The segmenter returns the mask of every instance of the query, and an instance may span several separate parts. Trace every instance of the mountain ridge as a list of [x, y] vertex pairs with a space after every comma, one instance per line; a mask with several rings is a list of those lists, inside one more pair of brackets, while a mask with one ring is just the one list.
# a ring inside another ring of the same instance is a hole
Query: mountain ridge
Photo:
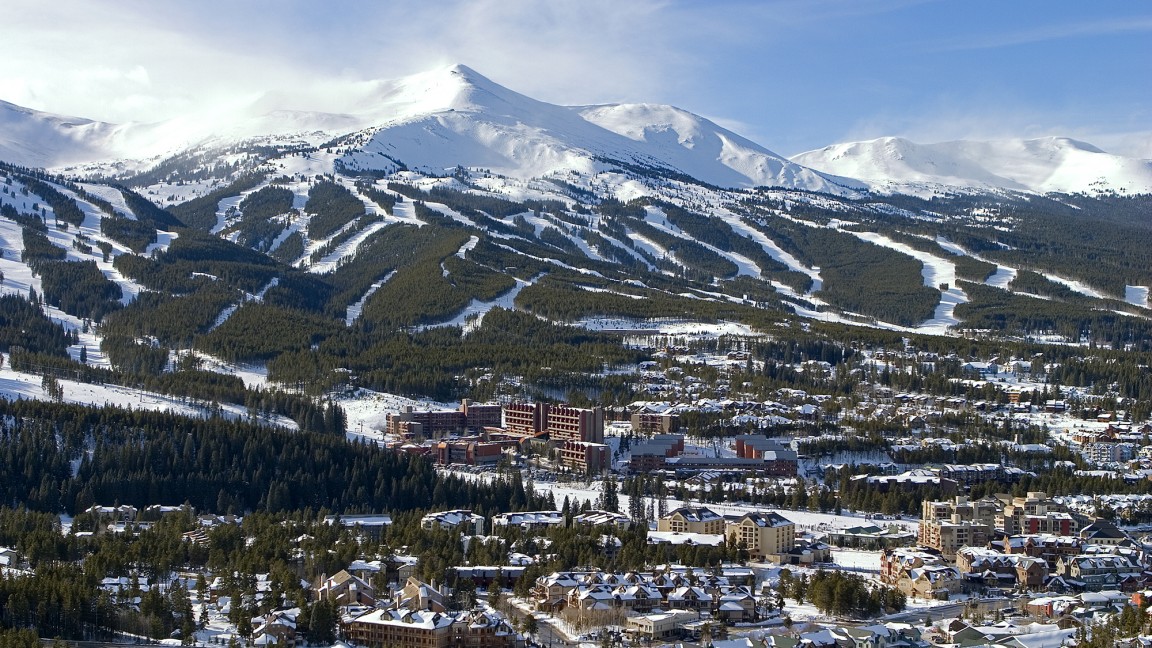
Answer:
[[342, 168], [357, 172], [391, 172], [405, 167], [441, 175], [459, 167], [482, 168], [520, 179], [611, 172], [615, 166], [644, 169], [670, 177], [687, 177], [721, 188], [777, 187], [850, 196], [866, 190], [923, 196], [951, 192], [1152, 192], [1152, 161], [1110, 154], [1088, 143], [1065, 137], [979, 141], [964, 140], [924, 144], [898, 137], [835, 144], [788, 158], [690, 111], [664, 104], [627, 103], [563, 106], [540, 101], [504, 86], [465, 65], [456, 64], [394, 79], [384, 79], [297, 90], [296, 94], [271, 92], [247, 103], [217, 106], [212, 111], [178, 116], [163, 122], [117, 124], [47, 113], [0, 101], [0, 159], [23, 166], [54, 168], [90, 163], [145, 169], [199, 148], [222, 148], [245, 141], [277, 143], [293, 140], [312, 146], [339, 140]]
[[841, 143], [792, 156], [790, 160], [824, 171], [858, 178], [869, 183], [874, 190], [893, 193], [917, 193], [927, 186], [936, 185], [961, 189], [989, 190], [1002, 189], [1040, 193], [1075, 193], [1113, 190], [1128, 193], [1152, 193], [1152, 161], [1110, 154], [1091, 144], [1068, 137], [1050, 136], [1030, 139], [1019, 138], [987, 141], [961, 140], [924, 144], [898, 137], [884, 137], [865, 141]]

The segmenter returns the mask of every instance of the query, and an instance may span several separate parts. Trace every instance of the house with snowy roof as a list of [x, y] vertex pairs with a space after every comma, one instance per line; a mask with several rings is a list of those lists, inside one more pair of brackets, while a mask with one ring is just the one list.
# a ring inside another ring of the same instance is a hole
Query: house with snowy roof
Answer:
[[543, 529], [563, 525], [565, 520], [560, 511], [550, 511], [516, 512], [493, 515], [492, 522], [492, 527], [519, 527], [524, 530]]
[[485, 518], [468, 510], [451, 510], [449, 511], [437, 512], [426, 514], [421, 520], [421, 528], [426, 529], [440, 528], [445, 529], [457, 529], [466, 535], [484, 535]]
[[466, 646], [470, 648], [523, 648], [525, 639], [516, 632], [503, 616], [491, 610], [474, 610], [455, 613], [444, 613], [424, 610], [392, 609], [372, 611], [343, 624], [343, 634], [353, 643], [370, 648], [383, 648], [387, 646], [418, 646], [422, 648], [448, 648], [455, 645]]
[[291, 610], [279, 610], [267, 613], [260, 620], [253, 633], [253, 646], [277, 646], [285, 648], [295, 648], [297, 638], [297, 626], [296, 621], [299, 611], [299, 607]]
[[342, 570], [336, 574], [322, 579], [315, 589], [316, 598], [327, 600], [338, 606], [361, 605], [371, 606], [376, 604], [376, 592], [374, 587], [368, 582], [351, 574], [347, 570]]
[[1057, 563], [1056, 573], [1064, 578], [1070, 585], [1088, 590], [1095, 590], [1119, 588], [1134, 590], [1142, 585], [1141, 569], [1127, 557], [1122, 555], [1095, 555], [1085, 554], [1077, 556], [1061, 556]]

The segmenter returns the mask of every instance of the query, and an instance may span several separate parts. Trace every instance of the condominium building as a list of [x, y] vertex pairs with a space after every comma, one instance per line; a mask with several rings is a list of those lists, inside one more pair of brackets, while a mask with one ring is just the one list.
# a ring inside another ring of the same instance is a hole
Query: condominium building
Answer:
[[978, 500], [974, 502], [963, 496], [956, 496], [952, 501], [923, 501], [922, 506], [922, 514], [918, 532], [918, 541], [921, 545], [938, 550], [946, 557], [953, 558], [958, 550], [965, 546], [983, 546], [991, 539], [997, 515], [1000, 511], [999, 503], [992, 499]]
[[672, 511], [657, 522], [658, 531], [663, 532], [697, 533], [718, 535], [725, 532], [725, 521], [723, 517], [705, 507], [681, 507]]
[[776, 560], [791, 549], [795, 542], [795, 523], [774, 512], [747, 513], [737, 521], [727, 525], [727, 534], [731, 542], [742, 542], [747, 549], [750, 558], [754, 560]]

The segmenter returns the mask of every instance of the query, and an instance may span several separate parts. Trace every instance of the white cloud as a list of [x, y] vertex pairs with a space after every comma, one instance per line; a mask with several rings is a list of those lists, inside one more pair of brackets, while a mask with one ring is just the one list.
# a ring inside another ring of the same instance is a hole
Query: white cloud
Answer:
[[231, 97], [370, 79], [392, 78], [459, 61], [511, 87], [549, 101], [572, 102], [654, 99], [676, 86], [680, 70], [698, 68], [679, 44], [685, 20], [679, 8], [661, 0], [542, 2], [534, 0], [456, 0], [432, 3], [353, 3], [337, 7], [301, 1], [284, 3], [238, 3], [213, 0], [193, 4], [15, 0], [0, 25], [0, 40], [6, 43], [5, 65], [0, 70], [0, 96], [39, 109], [116, 121], [160, 119]]

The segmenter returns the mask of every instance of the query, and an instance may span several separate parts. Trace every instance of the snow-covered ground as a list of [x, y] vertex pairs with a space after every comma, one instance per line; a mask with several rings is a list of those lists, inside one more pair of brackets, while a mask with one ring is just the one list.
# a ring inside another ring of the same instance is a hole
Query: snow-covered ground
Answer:
[[724, 336], [753, 337], [764, 335], [748, 326], [737, 322], [704, 323], [687, 320], [653, 319], [640, 320], [623, 318], [591, 317], [576, 321], [576, 325], [590, 330], [605, 331], [635, 331], [639, 333], [664, 335], [697, 339], [714, 338]]
[[[193, 417], [207, 417], [212, 415], [213, 407], [208, 402], [150, 392], [113, 385], [84, 383], [66, 379], [58, 379], [63, 391], [63, 401], [67, 403], [98, 406], [111, 406], [164, 412]], [[14, 371], [5, 357], [4, 367], [0, 367], [0, 397], [10, 400], [23, 398], [44, 400], [48, 398], [42, 386], [42, 376]], [[224, 403], [219, 405], [218, 413], [227, 419], [242, 420], [250, 419], [250, 412], [241, 405]], [[275, 416], [270, 419], [260, 418], [260, 422], [290, 429], [297, 429], [295, 422], [282, 416]]]
[[1107, 299], [1108, 297], [1099, 291], [1078, 280], [1067, 279], [1051, 273], [1040, 273], [1050, 281], [1063, 285], [1073, 291], [1086, 296], [1097, 299]]
[[419, 400], [391, 394], [376, 392], [361, 388], [353, 395], [338, 395], [335, 400], [346, 413], [349, 440], [360, 438], [373, 442], [383, 442], [386, 425], [386, 418], [389, 413], [398, 413], [408, 406], [423, 410], [435, 410], [456, 409], [457, 403], [448, 404], [429, 400]]
[[1149, 297], [1150, 289], [1146, 286], [1140, 286], [1126, 285], [1124, 301], [1130, 304], [1144, 308], [1152, 308], [1152, 304], [1150, 304]]

